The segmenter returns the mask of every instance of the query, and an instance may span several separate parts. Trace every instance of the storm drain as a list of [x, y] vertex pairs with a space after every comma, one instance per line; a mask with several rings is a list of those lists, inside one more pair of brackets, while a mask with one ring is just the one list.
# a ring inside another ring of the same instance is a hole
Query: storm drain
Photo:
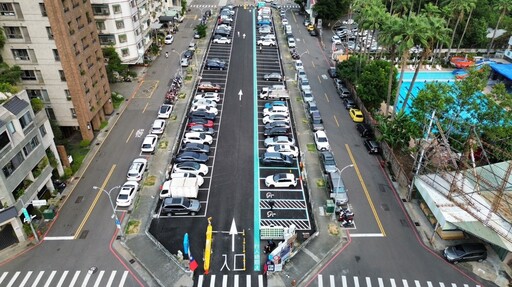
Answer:
[[80, 235], [79, 239], [85, 239], [87, 236], [89, 231], [88, 230], [84, 230]]
[[75, 202], [75, 204], [81, 203], [83, 199], [83, 196], [78, 196]]
[[134, 259], [130, 259], [129, 262], [130, 264], [134, 264], [135, 262], [135, 260]]
[[413, 223], [416, 225], [414, 226], [420, 226], [420, 223], [418, 222]]

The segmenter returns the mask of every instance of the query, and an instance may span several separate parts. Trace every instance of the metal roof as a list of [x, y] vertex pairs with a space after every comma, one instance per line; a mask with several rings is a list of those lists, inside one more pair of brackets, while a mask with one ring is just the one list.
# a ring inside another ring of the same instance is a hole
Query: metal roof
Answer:
[[3, 104], [4, 108], [11, 112], [12, 114], [17, 115], [27, 107], [29, 106], [29, 103], [21, 99], [16, 96], [15, 96]]

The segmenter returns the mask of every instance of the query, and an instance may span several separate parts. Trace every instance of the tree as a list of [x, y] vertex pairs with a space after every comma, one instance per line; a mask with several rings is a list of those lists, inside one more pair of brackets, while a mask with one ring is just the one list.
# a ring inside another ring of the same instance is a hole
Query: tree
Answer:
[[112, 46], [101, 49], [106, 60], [107, 58], [108, 63], [106, 66], [107, 76], [110, 83], [117, 82], [119, 78], [123, 78], [129, 76], [129, 69], [128, 65], [123, 64], [118, 54], [113, 46]]
[[471, 18], [474, 10], [476, 7], [477, 0], [468, 0], [468, 2], [467, 4], [470, 9], [470, 12], [465, 24], [463, 32], [460, 38], [459, 42], [457, 46], [456, 52], [457, 54], [459, 50], [462, 42], [466, 33]]
[[447, 0], [447, 7], [454, 12], [454, 13], [457, 17], [456, 22], [453, 29], [451, 38], [448, 49], [448, 56], [450, 55], [455, 36], [458, 26], [460, 22], [463, 18], [464, 17], [464, 13], [471, 10], [471, 6], [474, 1], [475, 0]]
[[305, 11], [305, 9], [306, 1], [302, 0], [294, 0], [294, 3], [298, 4], [300, 7], [300, 11]]
[[4, 62], [0, 62], [0, 83], [7, 83], [13, 86], [20, 82], [21, 78], [22, 72], [20, 67], [16, 65], [11, 67], [7, 64]]
[[205, 24], [199, 24], [195, 26], [194, 30], [196, 30], [200, 37], [201, 38], [207, 37], [206, 36], [207, 25]]
[[[356, 66], [360, 65], [359, 58], [358, 56], [353, 56], [348, 59], [342, 62], [337, 65], [337, 74], [340, 75], [341, 79], [342, 79], [353, 84], [353, 85], [357, 85], [357, 71]], [[364, 63], [363, 61], [363, 67], [364, 65], [365, 61]]]
[[341, 18], [345, 14], [346, 14], [348, 10], [350, 5], [348, 0], [318, 0], [314, 6], [313, 5], [313, 10], [316, 14], [315, 19], [322, 19], [326, 24], [337, 20]]
[[185, 0], [181, 0], [181, 15], [183, 16], [187, 10], [187, 1]]
[[497, 31], [502, 20], [508, 11], [512, 9], [512, 2], [509, 0], [495, 0], [495, 2], [493, 6], [493, 10], [500, 11], [500, 15], [496, 24], [495, 29], [494, 29], [492, 38], [487, 50], [487, 57], [489, 57], [490, 51], [493, 46], [496, 36]]
[[394, 91], [393, 88], [394, 85], [396, 89], [396, 76], [397, 72], [395, 67], [396, 63], [396, 53], [398, 48], [395, 39], [396, 33], [398, 32], [395, 27], [398, 25], [401, 20], [397, 17], [389, 14], [383, 21], [382, 26], [382, 30], [379, 37], [380, 44], [387, 48], [390, 54], [391, 66], [389, 67], [388, 78], [388, 82], [386, 103], [386, 107], [384, 115], [387, 117], [389, 110], [392, 95]]
[[[386, 100], [386, 94], [382, 93], [387, 87], [387, 78], [389, 69], [392, 65], [390, 62], [382, 60], [374, 60], [365, 65], [360, 77], [359, 78], [357, 88], [357, 94], [363, 102], [368, 110], [372, 110], [378, 108], [382, 102]], [[395, 86], [396, 84], [396, 73], [395, 75]]]

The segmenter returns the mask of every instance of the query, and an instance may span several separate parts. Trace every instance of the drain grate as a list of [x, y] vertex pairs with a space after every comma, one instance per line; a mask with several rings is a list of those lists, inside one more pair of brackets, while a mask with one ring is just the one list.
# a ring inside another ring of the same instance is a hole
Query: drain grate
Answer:
[[79, 239], [85, 239], [87, 236], [89, 231], [88, 230], [84, 230], [80, 235]]
[[402, 199], [401, 198], [402, 202], [407, 202], [407, 199], [403, 198]]
[[414, 226], [420, 226], [420, 223], [418, 222], [413, 223], [416, 225]]
[[389, 211], [389, 206], [386, 204], [381, 204], [382, 209], [385, 211]]
[[134, 264], [135, 262], [135, 260], [134, 259], [130, 259], [129, 262], [130, 264]]
[[78, 204], [82, 202], [83, 198], [83, 196], [78, 196], [75, 202], [75, 204]]

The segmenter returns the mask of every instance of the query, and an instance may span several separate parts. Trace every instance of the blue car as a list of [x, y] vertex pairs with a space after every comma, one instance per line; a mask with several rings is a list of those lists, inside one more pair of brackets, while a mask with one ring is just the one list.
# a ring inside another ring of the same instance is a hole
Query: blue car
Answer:
[[284, 101], [271, 101], [273, 102], [265, 103], [264, 108], [270, 108], [274, 106], [286, 106], [286, 102]]
[[262, 25], [266, 25], [270, 26], [271, 25], [271, 21], [268, 19], [261, 19], [263, 20], [259, 20], [257, 23], [257, 25], [264, 26]]

